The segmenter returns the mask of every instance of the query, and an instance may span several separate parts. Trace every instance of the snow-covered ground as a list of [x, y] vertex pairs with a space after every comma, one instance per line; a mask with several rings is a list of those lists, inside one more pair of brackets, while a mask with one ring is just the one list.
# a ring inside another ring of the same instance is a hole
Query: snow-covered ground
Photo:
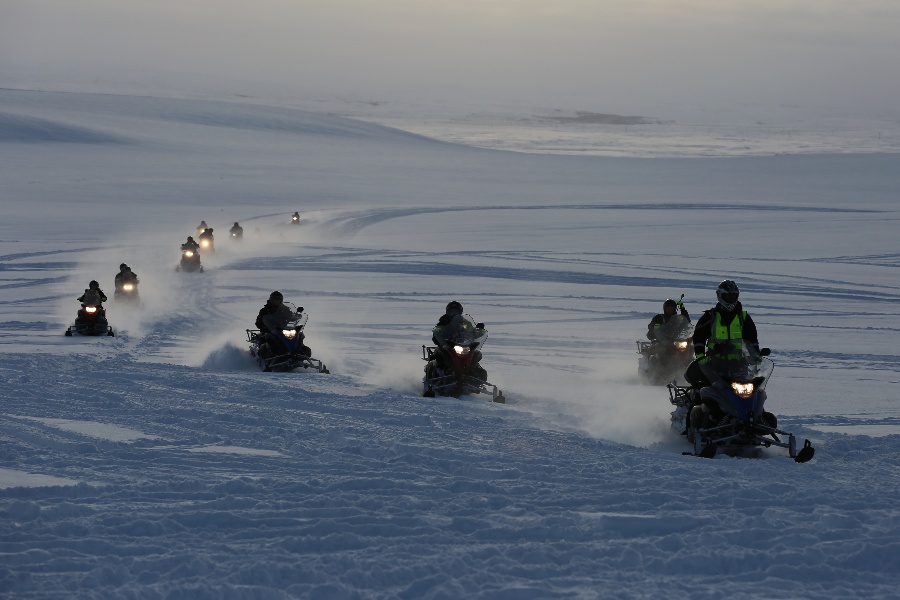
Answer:
[[[615, 157], [538, 154], [541, 141], [516, 153], [452, 144], [368, 122], [260, 104], [104, 94], [0, 90], [0, 595], [12, 598], [826, 598], [895, 598], [900, 582], [900, 405], [898, 395], [900, 156], [887, 147], [815, 146], [815, 152], [741, 156], [647, 158], [623, 135]], [[758, 459], [683, 457], [687, 444], [669, 430], [666, 390], [637, 383], [635, 344], [666, 297], [681, 296], [694, 315], [713, 305], [716, 283], [734, 278], [777, 367], [767, 390], [780, 425], [817, 446], [814, 460], [799, 465], [774, 448]], [[421, 397], [421, 346], [450, 298], [489, 327], [484, 364], [509, 403]], [[307, 342], [332, 373], [260, 373], [248, 355], [244, 332], [273, 288], [309, 312]], [[115, 338], [64, 338], [88, 280], [97, 278], [107, 292], [122, 260], [141, 276], [142, 310], [107, 304]], [[177, 274], [178, 246], [203, 218], [215, 229], [218, 252], [204, 259], [205, 274]], [[246, 230], [243, 243], [229, 243], [225, 233], [235, 220]], [[298, 228], [287, 223], [295, 209], [305, 220]]]

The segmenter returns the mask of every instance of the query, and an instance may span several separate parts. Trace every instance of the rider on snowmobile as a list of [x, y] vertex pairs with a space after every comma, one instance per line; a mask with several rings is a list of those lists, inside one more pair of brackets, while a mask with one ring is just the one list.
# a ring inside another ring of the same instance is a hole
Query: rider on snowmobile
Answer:
[[[271, 293], [265, 305], [259, 312], [255, 325], [260, 331], [261, 340], [260, 347], [260, 354], [264, 356], [277, 353], [283, 346], [273, 332], [283, 329], [287, 323], [304, 311], [302, 307], [297, 308], [296, 314], [284, 304], [283, 294], [276, 290]], [[307, 356], [311, 356], [311, 350], [304, 345], [300, 351]]]
[[685, 378], [691, 385], [693, 393], [711, 384], [701, 369], [701, 364], [707, 360], [706, 355], [714, 356], [717, 352], [717, 346], [724, 342], [734, 342], [750, 344], [753, 351], [759, 352], [759, 346], [757, 329], [752, 319], [739, 302], [739, 288], [733, 280], [723, 280], [718, 286], [716, 292], [718, 302], [715, 307], [704, 312], [696, 325], [693, 337], [695, 359], [689, 366], [685, 373]]
[[202, 234], [208, 227], [207, 223], [203, 219], [200, 224], [196, 228], [198, 235]]
[[85, 290], [84, 294], [76, 299], [83, 304], [96, 306], [102, 309], [102, 302], [107, 302], [107, 297], [101, 289], [100, 290], [99, 284], [95, 279], [89, 282], [89, 288]]
[[195, 252], [199, 249], [200, 245], [196, 242], [192, 236], [188, 236], [186, 242], [180, 246], [182, 251], [187, 250], [195, 251]]
[[[451, 350], [453, 339], [463, 320], [463, 306], [455, 300], [448, 303], [445, 309], [445, 314], [441, 316], [433, 330], [432, 340], [437, 347], [437, 356], [442, 368], [449, 368], [452, 363], [449, 357]], [[487, 380], [487, 372], [480, 364], [482, 353], [478, 350], [473, 357], [472, 367], [481, 379]], [[479, 329], [483, 328], [483, 324], [479, 324]]]
[[127, 264], [123, 263], [120, 266], [120, 271], [115, 275], [114, 280], [115, 288], [117, 291], [121, 291], [124, 284], [129, 283], [135, 284], [139, 283], [138, 277]]
[[677, 302], [672, 299], [667, 299], [663, 305], [663, 313], [657, 315], [652, 318], [648, 326], [648, 330], [646, 337], [650, 340], [657, 340], [657, 330], [663, 325], [669, 322], [676, 312], [676, 308], [680, 307], [680, 314], [690, 320], [688, 312], [681, 301]]
[[232, 238], [242, 238], [243, 234], [243, 229], [238, 222], [234, 222], [233, 227], [229, 231]]

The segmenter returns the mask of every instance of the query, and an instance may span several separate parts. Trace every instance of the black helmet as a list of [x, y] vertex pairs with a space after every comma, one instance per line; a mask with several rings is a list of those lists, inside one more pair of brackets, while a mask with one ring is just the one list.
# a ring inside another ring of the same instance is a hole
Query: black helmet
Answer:
[[191, 242], [195, 241], [194, 240], [192, 236], [188, 236], [187, 239], [187, 241]]
[[120, 271], [122, 271], [130, 268], [128, 266], [126, 263], [122, 263], [121, 265], [120, 263]]
[[238, 222], [234, 222], [234, 226], [237, 227], [239, 226], [239, 223]]
[[447, 304], [446, 309], [446, 314], [450, 315], [452, 314], [457, 315], [461, 315], [463, 312], [463, 307], [459, 302], [454, 300]]
[[274, 291], [270, 294], [269, 299], [271, 301], [277, 300], [278, 302], [282, 302], [283, 300], [283, 294], [279, 291], [275, 290], [277, 291]]
[[89, 284], [89, 288], [94, 289], [99, 289], [99, 285], [98, 281], [94, 280], [91, 280]]
[[663, 312], [666, 313], [667, 308], [671, 308], [671, 310], [673, 315], [677, 307], [677, 302], [672, 299], [671, 298], [666, 300], [665, 301], [663, 305]]
[[733, 280], [723, 280], [718, 286], [716, 292], [718, 303], [723, 308], [729, 312], [734, 310], [738, 301], [739, 295], [739, 288]]

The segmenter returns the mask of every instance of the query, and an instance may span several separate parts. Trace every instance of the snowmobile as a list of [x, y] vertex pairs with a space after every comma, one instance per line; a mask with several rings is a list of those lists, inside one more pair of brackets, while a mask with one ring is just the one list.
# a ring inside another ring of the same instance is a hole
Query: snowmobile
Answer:
[[291, 224], [294, 225], [299, 225], [301, 221], [300, 216], [298, 212], [296, 212], [292, 215], [291, 220]]
[[109, 336], [111, 337], [115, 335], [106, 318], [104, 307], [98, 303], [82, 303], [82, 308], [78, 311], [74, 325], [71, 326], [66, 330], [64, 335], [70, 337], [75, 333], [85, 336]]
[[694, 326], [690, 319], [681, 314], [677, 314], [672, 316], [668, 322], [660, 326], [656, 331], [657, 338], [652, 341], [637, 341], [638, 351], [640, 355], [638, 371], [643, 380], [652, 385], [660, 385], [670, 382], [676, 382], [680, 376], [683, 381], [683, 373], [693, 358], [693, 345], [692, 338], [694, 330]]
[[138, 282], [136, 278], [132, 277], [126, 277], [116, 286], [114, 294], [114, 299], [118, 302], [136, 305], [140, 303], [140, 300], [138, 292]]
[[188, 247], [182, 247], [182, 255], [180, 263], [176, 268], [176, 271], [191, 272], [203, 272], [203, 268], [201, 264], [199, 252], [198, 250]]
[[485, 393], [491, 395], [492, 402], [505, 403], [506, 398], [497, 387], [487, 381], [487, 372], [479, 365], [480, 351], [488, 335], [483, 323], [476, 324], [470, 315], [457, 315], [448, 327], [454, 328], [450, 338], [451, 342], [451, 349], [449, 353], [442, 352], [437, 346], [422, 346], [423, 358], [426, 362], [423, 379], [423, 397], [448, 396], [458, 398], [463, 395]]
[[320, 373], [329, 373], [328, 369], [320, 360], [312, 358], [310, 349], [303, 344], [305, 336], [303, 331], [309, 316], [303, 312], [303, 308], [298, 309], [291, 303], [286, 302], [283, 304], [290, 309], [294, 316], [279, 330], [264, 334], [259, 330], [246, 330], [247, 340], [250, 344], [250, 353], [256, 361], [262, 371], [267, 372], [275, 371], [284, 372], [300, 368], [309, 369], [314, 369]]
[[210, 227], [208, 229], [198, 236], [199, 241], [200, 249], [207, 253], [215, 253], [213, 231]]
[[720, 451], [733, 456], [753, 456], [759, 448], [774, 446], [786, 448], [790, 457], [800, 464], [813, 458], [815, 451], [808, 438], [798, 451], [796, 436], [778, 428], [776, 416], [764, 408], [767, 397], [765, 387], [774, 369], [774, 363], [768, 358], [770, 351], [767, 347], [758, 351], [749, 344], [739, 343], [717, 344], [716, 353], [700, 363], [703, 374], [712, 384], [699, 390], [699, 399], [689, 386], [668, 385], [670, 401], [676, 408], [671, 414], [671, 426], [677, 433], [685, 435], [694, 446], [693, 451], [683, 454], [712, 458]]

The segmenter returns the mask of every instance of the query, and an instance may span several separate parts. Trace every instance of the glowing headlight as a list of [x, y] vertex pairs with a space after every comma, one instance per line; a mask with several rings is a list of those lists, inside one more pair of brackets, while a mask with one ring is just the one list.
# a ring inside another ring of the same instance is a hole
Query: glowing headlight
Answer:
[[94, 306], [86, 306], [85, 309], [86, 313], [91, 314], [96, 313], [98, 309]]
[[185, 250], [184, 256], [188, 258], [193, 257], [194, 253], [193, 251], [187, 250], [186, 252]]
[[134, 289], [134, 285], [129, 283], [123, 285], [123, 290], [126, 291], [131, 291]]
[[733, 390], [738, 396], [743, 398], [747, 398], [753, 394], [755, 385], [752, 383], [747, 383], [743, 384], [734, 382], [731, 385]]
[[461, 355], [466, 355], [470, 352], [470, 348], [466, 346], [455, 345], [453, 349], [456, 354]]
[[684, 350], [688, 348], [688, 341], [686, 340], [678, 340], [674, 342], [675, 349]]
[[210, 243], [209, 242], [208, 240], [202, 240], [201, 242], [201, 246], [204, 247], [208, 247]]
[[293, 339], [296, 335], [296, 330], [292, 329], [282, 329], [282, 334], [285, 338], [289, 339]]

